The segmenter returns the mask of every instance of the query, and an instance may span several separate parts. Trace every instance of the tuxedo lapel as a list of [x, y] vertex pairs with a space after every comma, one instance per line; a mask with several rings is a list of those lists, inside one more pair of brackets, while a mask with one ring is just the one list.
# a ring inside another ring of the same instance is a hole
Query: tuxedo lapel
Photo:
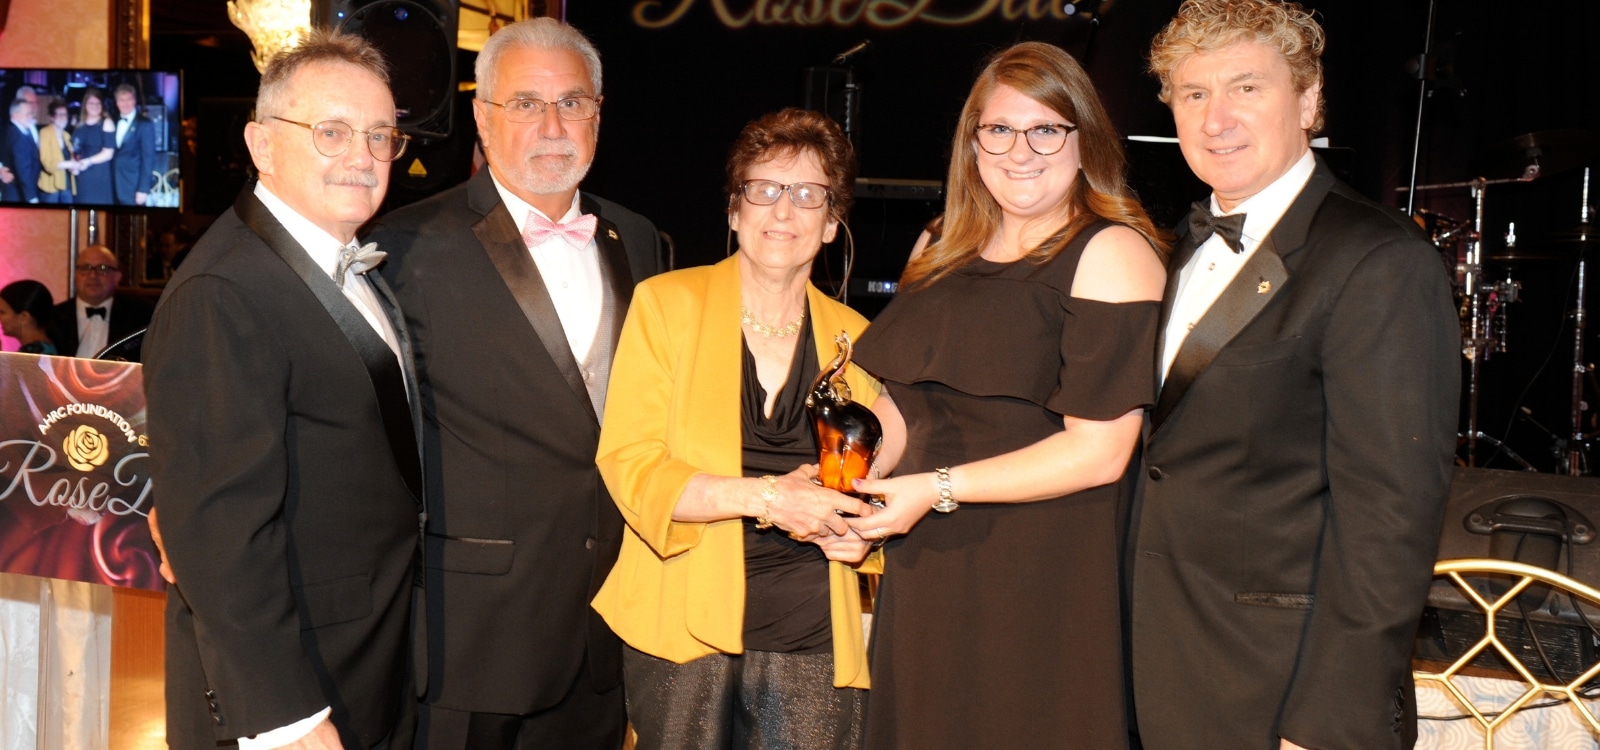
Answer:
[[579, 368], [552, 300], [535, 263], [487, 171], [483, 171], [469, 186], [469, 205], [484, 217], [472, 225], [472, 230], [572, 393], [598, 422]]
[[1188, 228], [1188, 222], [1184, 220], [1178, 229], [1160, 308], [1156, 349], [1157, 356], [1154, 363], [1158, 383], [1162, 382], [1162, 371], [1166, 342], [1167, 329], [1173, 309], [1180, 281], [1181, 271], [1188, 263], [1197, 249], [1197, 244]]
[[580, 210], [596, 216], [597, 220], [594, 238], [599, 249], [604, 278], [609, 287], [614, 302], [609, 350], [614, 353], [617, 349], [623, 325], [635, 283], [633, 279], [626, 248], [615, 225], [602, 215], [600, 206], [586, 196], [581, 196]]
[[[1151, 436], [1157, 433], [1198, 377], [1214, 360], [1221, 350], [1261, 312], [1273, 298], [1282, 293], [1290, 277], [1284, 259], [1304, 246], [1312, 219], [1336, 179], [1319, 158], [1313, 175], [1261, 245], [1184, 340], [1164, 380], [1156, 406], [1151, 415]], [[1187, 231], [1185, 223], [1179, 245], [1188, 248], [1173, 266], [1162, 308], [1159, 354], [1165, 351], [1165, 332], [1175, 302], [1176, 279], [1197, 248]]]
[[[407, 398], [409, 385], [395, 354], [326, 273], [254, 195], [251, 187], [246, 187], [234, 205], [234, 210], [243, 222], [300, 277], [350, 343], [367, 370], [373, 384], [381, 417], [394, 459], [406, 484], [421, 508], [424, 498], [416, 429], [419, 422], [414, 416], [415, 401]], [[397, 336], [405, 329], [397, 327]], [[409, 380], [415, 382], [414, 371]], [[387, 287], [380, 293], [387, 296]], [[402, 347], [402, 356], [409, 350]], [[400, 339], [410, 345], [405, 336]]]

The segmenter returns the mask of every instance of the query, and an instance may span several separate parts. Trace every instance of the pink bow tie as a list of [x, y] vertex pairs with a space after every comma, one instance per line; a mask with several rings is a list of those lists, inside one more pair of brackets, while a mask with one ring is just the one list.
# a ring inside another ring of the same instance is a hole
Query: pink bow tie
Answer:
[[584, 214], [568, 222], [562, 223], [553, 222], [535, 211], [529, 211], [522, 237], [530, 249], [542, 244], [555, 236], [560, 236], [572, 247], [581, 249], [586, 246], [593, 236], [597, 221], [593, 214]]

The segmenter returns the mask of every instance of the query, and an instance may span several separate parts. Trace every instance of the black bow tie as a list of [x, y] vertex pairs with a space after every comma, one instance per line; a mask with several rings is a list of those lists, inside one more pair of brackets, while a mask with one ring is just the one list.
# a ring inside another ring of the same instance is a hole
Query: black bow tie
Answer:
[[1188, 218], [1191, 232], [1195, 239], [1196, 248], [1216, 233], [1236, 253], [1242, 252], [1243, 248], [1241, 237], [1246, 214], [1240, 213], [1218, 217], [1213, 215], [1207, 202], [1202, 201], [1193, 204]]
[[105, 307], [101, 306], [102, 307], [86, 307], [86, 317], [89, 318], [99, 317], [103, 318], [107, 318], [107, 311]]

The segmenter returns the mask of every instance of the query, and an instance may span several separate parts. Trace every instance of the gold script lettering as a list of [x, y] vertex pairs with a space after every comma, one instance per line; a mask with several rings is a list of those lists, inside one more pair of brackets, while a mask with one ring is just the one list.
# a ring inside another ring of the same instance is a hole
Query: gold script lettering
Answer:
[[[740, 29], [749, 25], [810, 27], [828, 24], [843, 27], [853, 26], [863, 21], [870, 26], [883, 29], [897, 28], [917, 21], [944, 26], [960, 26], [979, 22], [997, 15], [1008, 21], [1053, 19], [1064, 20], [1068, 18], [1062, 3], [1055, 0], [975, 0], [976, 5], [965, 11], [941, 11], [933, 6], [933, 0], [741, 0], [709, 0], [713, 13], [721, 24], [730, 29]], [[632, 15], [635, 24], [642, 28], [659, 29], [677, 24], [693, 6], [696, 0], [680, 0], [668, 9], [668, 0], [640, 0], [634, 7]]]

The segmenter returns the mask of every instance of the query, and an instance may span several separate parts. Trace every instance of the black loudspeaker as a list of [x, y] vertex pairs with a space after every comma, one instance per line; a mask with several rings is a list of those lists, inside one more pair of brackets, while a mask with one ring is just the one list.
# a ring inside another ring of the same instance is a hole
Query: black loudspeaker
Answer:
[[458, 86], [456, 71], [459, 0], [313, 0], [312, 19], [319, 27], [336, 28], [361, 36], [377, 47], [389, 63], [391, 88], [396, 101], [398, 126], [407, 133], [422, 139], [435, 140], [450, 137], [453, 119], [453, 105]]
[[[1591, 586], [1600, 587], [1600, 540], [1590, 519], [1600, 519], [1600, 479], [1594, 478], [1457, 467], [1446, 512], [1437, 559], [1490, 558], [1520, 562], [1557, 572]], [[1567, 595], [1553, 594], [1547, 586], [1531, 586], [1500, 611], [1496, 618], [1496, 634], [1534, 676], [1544, 680], [1569, 681], [1600, 659], [1600, 608]], [[1452, 662], [1483, 639], [1485, 624], [1481, 610], [1447, 577], [1434, 580], [1417, 640], [1416, 656], [1432, 661]], [[1491, 604], [1517, 581], [1510, 578], [1481, 577], [1466, 579]], [[1471, 664], [1485, 671], [1516, 677], [1497, 651], [1489, 648]]]

